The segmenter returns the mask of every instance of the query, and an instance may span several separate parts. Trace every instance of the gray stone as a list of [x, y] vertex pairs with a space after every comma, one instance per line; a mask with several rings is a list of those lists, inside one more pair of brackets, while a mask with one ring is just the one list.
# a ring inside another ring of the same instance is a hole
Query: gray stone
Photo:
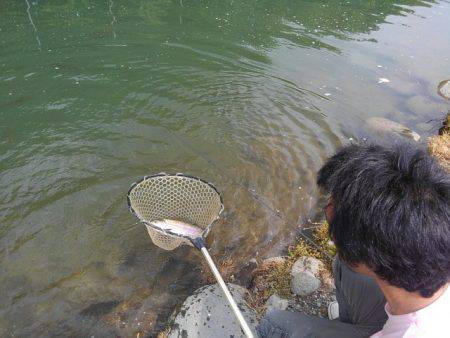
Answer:
[[403, 125], [385, 118], [379, 117], [373, 117], [366, 120], [367, 125], [370, 129], [379, 133], [390, 133], [415, 140], [416, 141], [420, 141], [420, 135]]
[[285, 299], [281, 298], [278, 295], [274, 294], [266, 301], [266, 313], [277, 310], [285, 310], [287, 309], [289, 305], [289, 301]]
[[312, 257], [300, 257], [294, 264], [291, 273], [291, 291], [295, 294], [302, 296], [308, 295], [318, 290], [321, 285], [321, 281], [319, 277], [320, 270], [323, 269], [323, 263], [317, 259]]
[[[205, 286], [195, 291], [193, 295], [189, 296], [185, 301], [175, 319], [168, 338], [183, 337], [195, 338], [212, 337], [245, 337], [222, 291], [219, 286], [217, 284]], [[235, 300], [242, 312], [249, 326], [257, 337], [255, 328], [257, 324], [257, 319], [255, 314], [246, 303], [244, 299], [247, 290], [239, 285], [231, 284], [227, 284]]]
[[450, 80], [445, 80], [441, 82], [440, 82], [438, 86], [438, 94], [443, 97], [447, 99], [450, 99]]

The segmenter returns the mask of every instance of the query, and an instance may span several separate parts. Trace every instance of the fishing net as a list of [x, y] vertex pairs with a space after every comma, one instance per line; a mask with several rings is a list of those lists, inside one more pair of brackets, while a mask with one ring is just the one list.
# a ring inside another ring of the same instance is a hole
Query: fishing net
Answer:
[[144, 223], [151, 238], [154, 244], [166, 250], [172, 250], [183, 244], [192, 245], [188, 237], [178, 233], [173, 233], [155, 226], [152, 222], [167, 219], [179, 221], [198, 227], [202, 230], [202, 236], [205, 237], [209, 231], [210, 226], [219, 216], [223, 208], [221, 196], [213, 185], [200, 179], [193, 177], [181, 174], [172, 175], [168, 174], [159, 174], [152, 176], [148, 176], [133, 184], [128, 193], [127, 200], [130, 211], [136, 215], [140, 221]]

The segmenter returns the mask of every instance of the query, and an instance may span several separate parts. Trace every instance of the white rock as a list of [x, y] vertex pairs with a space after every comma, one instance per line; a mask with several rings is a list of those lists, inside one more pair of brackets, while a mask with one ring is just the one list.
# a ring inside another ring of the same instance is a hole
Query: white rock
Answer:
[[[217, 284], [205, 286], [195, 291], [193, 295], [189, 296], [185, 301], [175, 319], [168, 338], [183, 337], [228, 337], [233, 336], [236, 338], [241, 337], [245, 337], [222, 291], [219, 286]], [[232, 295], [246, 320], [256, 337], [256, 329], [257, 321], [255, 313], [251, 310], [245, 302], [244, 296], [247, 291], [245, 288], [234, 284], [227, 284]]]
[[266, 302], [266, 313], [277, 310], [286, 310], [289, 304], [289, 301], [285, 299], [279, 297], [279, 296], [275, 294], [271, 296], [270, 296], [268, 300]]
[[319, 272], [323, 267], [323, 263], [317, 259], [312, 257], [300, 257], [294, 264], [291, 273], [291, 291], [295, 294], [302, 296], [308, 295], [314, 292], [319, 289], [321, 285], [321, 281], [319, 277]]

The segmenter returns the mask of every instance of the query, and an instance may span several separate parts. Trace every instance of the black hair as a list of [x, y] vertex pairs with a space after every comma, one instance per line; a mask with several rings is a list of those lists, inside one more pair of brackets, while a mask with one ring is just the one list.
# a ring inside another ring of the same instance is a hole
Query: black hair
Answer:
[[410, 292], [418, 292], [424, 297], [430, 297], [450, 280], [450, 176], [427, 151], [411, 144], [399, 144], [388, 147], [377, 145], [352, 145], [345, 147], [327, 161], [318, 173], [317, 181], [319, 186], [331, 194], [334, 202], [333, 216], [329, 225], [329, 232], [336, 245], [340, 258], [351, 266], [363, 263], [381, 278], [390, 284], [404, 289]]

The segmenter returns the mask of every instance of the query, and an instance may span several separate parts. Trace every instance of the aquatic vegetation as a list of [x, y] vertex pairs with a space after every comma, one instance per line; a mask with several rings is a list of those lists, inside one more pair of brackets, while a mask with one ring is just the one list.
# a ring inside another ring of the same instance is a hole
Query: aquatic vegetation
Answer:
[[436, 136], [431, 137], [428, 142], [428, 146], [430, 153], [438, 159], [440, 164], [448, 171], [450, 172], [450, 134], [445, 132], [444, 134]]
[[439, 131], [439, 135], [436, 135], [428, 139], [428, 148], [430, 153], [437, 158], [440, 164], [448, 171], [450, 171], [450, 111], [446, 116]]
[[329, 293], [332, 282], [331, 275], [331, 270], [332, 258], [336, 253], [336, 249], [334, 245], [330, 240], [328, 234], [328, 224], [325, 222], [318, 223], [312, 234], [315, 245], [303, 238], [299, 238], [296, 243], [288, 247], [286, 256], [278, 257], [266, 260], [253, 272], [253, 281], [251, 291], [251, 296], [248, 300], [251, 305], [259, 314], [263, 314], [265, 310], [265, 303], [270, 296], [274, 294], [287, 298], [292, 298], [291, 287], [291, 273], [292, 267], [296, 260], [303, 256], [315, 257], [324, 263], [324, 270], [320, 272], [320, 277], [324, 284], [318, 293]]

